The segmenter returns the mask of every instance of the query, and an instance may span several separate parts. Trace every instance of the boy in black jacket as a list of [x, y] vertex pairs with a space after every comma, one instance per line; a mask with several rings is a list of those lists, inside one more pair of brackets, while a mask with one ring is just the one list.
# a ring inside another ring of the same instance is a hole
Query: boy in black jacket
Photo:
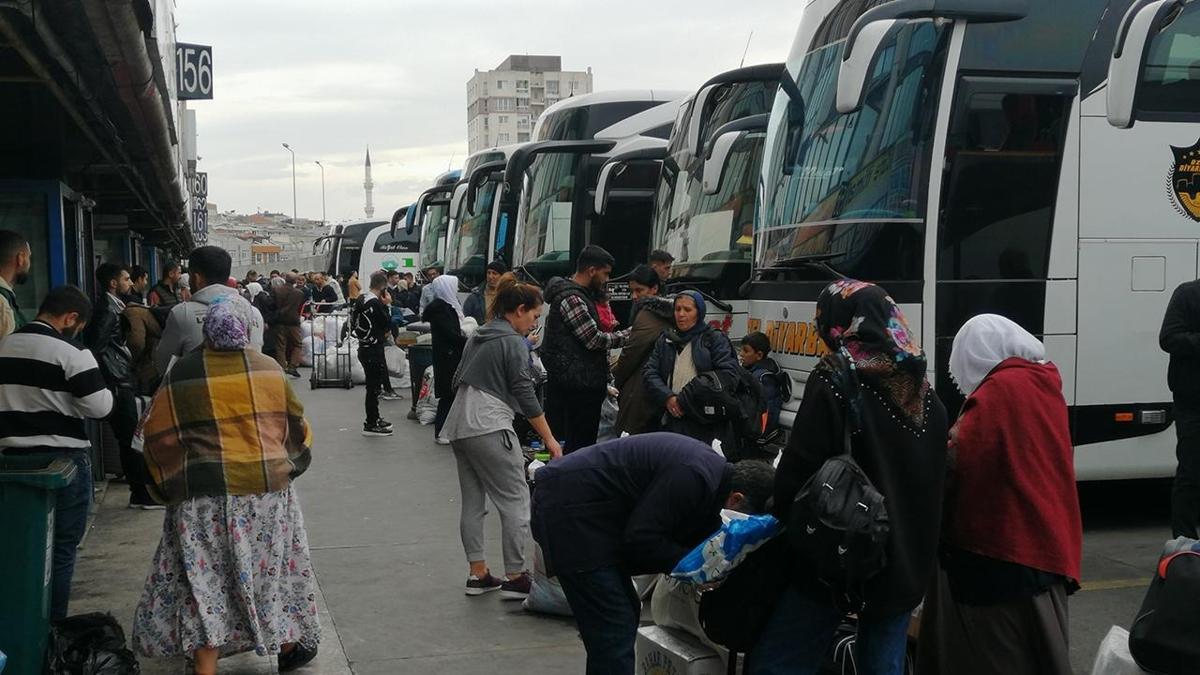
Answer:
[[779, 383], [781, 377], [786, 377], [774, 360], [769, 357], [771, 349], [769, 338], [761, 332], [752, 332], [743, 337], [740, 343], [740, 356], [743, 367], [749, 371], [762, 386], [766, 395], [768, 419], [765, 431], [769, 433], [778, 428], [783, 402], [783, 398]]
[[390, 436], [393, 432], [393, 425], [380, 417], [378, 403], [381, 392], [387, 383], [388, 374], [384, 352], [389, 337], [394, 331], [389, 306], [391, 298], [387, 291], [387, 276], [382, 272], [374, 272], [370, 278], [370, 290], [355, 301], [350, 318], [343, 327], [343, 341], [348, 333], [354, 336], [359, 342], [358, 357], [364, 369], [366, 380], [366, 396], [365, 400], [366, 418], [362, 432], [363, 436]]
[[773, 489], [774, 471], [769, 464], [753, 461], [730, 464], [706, 444], [678, 434], [650, 433], [630, 436], [584, 448], [556, 460], [537, 472], [531, 523], [534, 538], [542, 547], [549, 572], [558, 576], [587, 650], [588, 675], [614, 675], [634, 672], [634, 646], [640, 615], [640, 601], [631, 583], [631, 575], [670, 572], [685, 554], [720, 528], [722, 507], [749, 513], [762, 513]]

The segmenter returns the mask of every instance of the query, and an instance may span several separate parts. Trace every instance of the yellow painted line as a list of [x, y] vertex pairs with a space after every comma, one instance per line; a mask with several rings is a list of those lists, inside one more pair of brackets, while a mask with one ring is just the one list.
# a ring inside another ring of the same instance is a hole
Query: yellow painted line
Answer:
[[1149, 586], [1149, 580], [1145, 578], [1127, 579], [1089, 581], [1081, 583], [1081, 591], [1098, 591], [1137, 588], [1143, 588]]

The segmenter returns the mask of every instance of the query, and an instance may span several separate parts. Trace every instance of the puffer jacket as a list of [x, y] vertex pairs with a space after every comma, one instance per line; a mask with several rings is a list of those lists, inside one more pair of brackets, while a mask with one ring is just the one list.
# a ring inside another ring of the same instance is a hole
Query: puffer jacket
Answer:
[[625, 432], [635, 434], [657, 430], [663, 411], [662, 406], [651, 402], [644, 384], [643, 368], [661, 335], [673, 327], [673, 304], [670, 299], [652, 296], [638, 300], [635, 304], [631, 333], [613, 370], [614, 384], [620, 393], [618, 413], [615, 426], [618, 433]]
[[[675, 394], [670, 385], [676, 360], [683, 347], [672, 340], [669, 332], [660, 336], [643, 369], [644, 384], [650, 401], [659, 406], [665, 406], [666, 401]], [[730, 341], [725, 334], [710, 326], [706, 326], [701, 333], [693, 339], [691, 352], [697, 374], [708, 372], [725, 372], [735, 377], [740, 366]]]

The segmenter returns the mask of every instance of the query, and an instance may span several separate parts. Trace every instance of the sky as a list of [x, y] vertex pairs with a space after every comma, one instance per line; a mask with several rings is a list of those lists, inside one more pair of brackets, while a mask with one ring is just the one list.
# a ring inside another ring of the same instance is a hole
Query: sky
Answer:
[[564, 70], [593, 70], [595, 90], [646, 88], [695, 91], [709, 77], [739, 66], [747, 46], [745, 65], [786, 60], [803, 2], [704, 0], [544, 0], [537, 2], [513, 0], [176, 0], [177, 41], [213, 46], [214, 99], [189, 103], [197, 113], [199, 169], [209, 175], [209, 201], [223, 211], [292, 213], [291, 155], [280, 144], [287, 142], [295, 151], [297, 216], [317, 220], [322, 218], [320, 161], [325, 167], [326, 219], [333, 222], [364, 217], [363, 160], [368, 145], [371, 150], [377, 219], [410, 202], [446, 168], [460, 168], [466, 154], [466, 83], [476, 69], [489, 70], [514, 53], [562, 55]]

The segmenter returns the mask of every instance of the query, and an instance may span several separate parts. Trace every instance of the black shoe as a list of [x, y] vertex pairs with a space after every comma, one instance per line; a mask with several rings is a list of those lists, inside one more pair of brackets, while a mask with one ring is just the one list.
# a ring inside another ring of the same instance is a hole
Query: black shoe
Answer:
[[418, 416], [415, 410], [410, 409], [406, 417], [409, 420], [415, 421], [418, 420]]
[[393, 429], [394, 425], [390, 422], [384, 419], [380, 418], [377, 422], [378, 425], [385, 427], [389, 429]]
[[148, 496], [142, 497], [135, 497], [131, 495], [128, 507], [130, 509], [153, 510], [164, 510], [166, 506], [156, 502]]
[[307, 648], [297, 643], [296, 647], [289, 652], [280, 654], [277, 659], [278, 663], [278, 672], [283, 673], [299, 669], [312, 661], [318, 653], [318, 647]]
[[393, 434], [393, 430], [391, 426], [385, 426], [378, 421], [370, 423], [365, 423], [363, 426], [362, 435], [367, 436], [389, 436]]
[[287, 374], [295, 378], [301, 378], [302, 376], [298, 369], [293, 367], [285, 370]]

